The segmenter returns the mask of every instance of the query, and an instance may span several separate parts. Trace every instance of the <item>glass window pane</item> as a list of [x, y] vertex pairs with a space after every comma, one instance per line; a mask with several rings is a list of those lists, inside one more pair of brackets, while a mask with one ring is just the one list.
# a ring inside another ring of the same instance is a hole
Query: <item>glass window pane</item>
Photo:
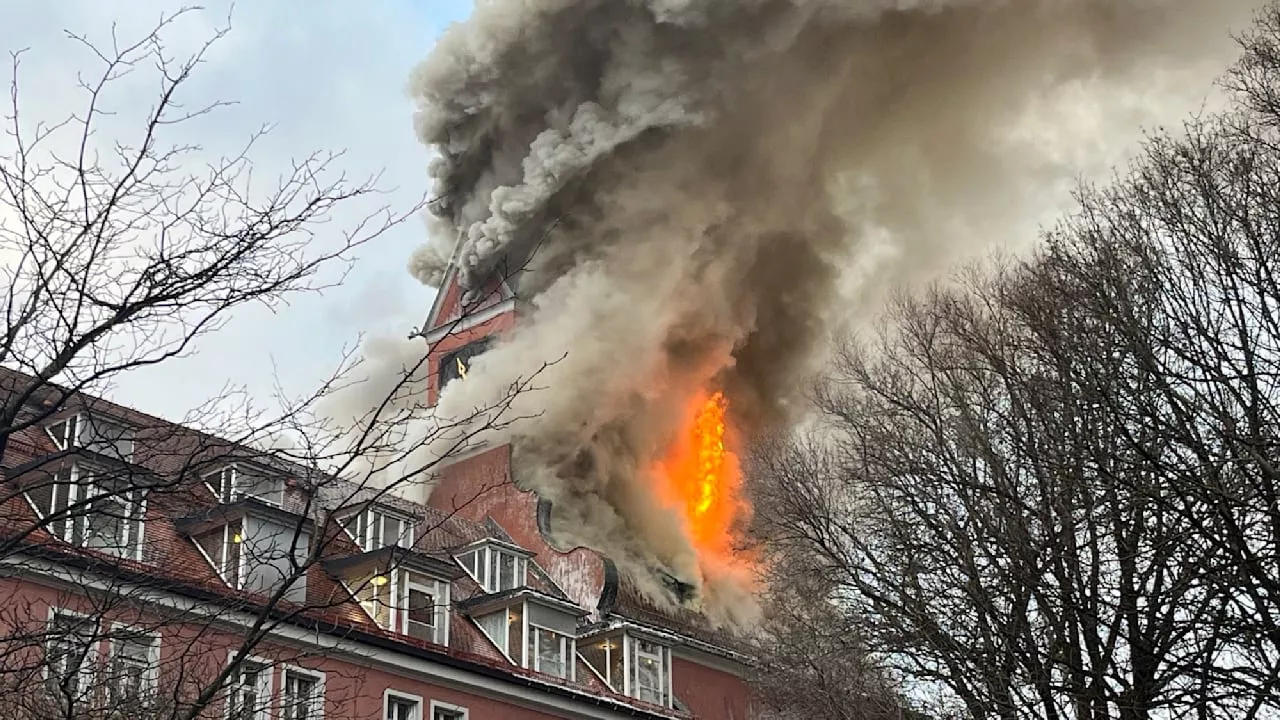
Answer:
[[565, 646], [564, 638], [556, 633], [540, 628], [531, 628], [531, 637], [536, 637], [536, 648], [530, 647], [536, 651], [536, 670], [559, 677], [566, 677]]
[[400, 520], [386, 515], [383, 524], [383, 535], [386, 545], [397, 545], [401, 543], [402, 539], [403, 527]]
[[368, 550], [374, 550], [383, 547], [382, 520], [382, 514], [370, 510], [368, 514], [368, 522], [369, 532], [368, 543], [365, 548]]
[[408, 597], [408, 622], [407, 635], [431, 642], [436, 642], [436, 603], [433, 592], [427, 588], [419, 586], [410, 586]]
[[318, 717], [318, 699], [317, 694], [318, 682], [315, 678], [291, 672], [286, 672], [285, 681], [284, 705], [283, 709], [285, 718], [289, 720], [312, 720]]
[[498, 648], [506, 653], [508, 636], [507, 625], [507, 612], [503, 610], [480, 617], [477, 622]]
[[511, 659], [517, 664], [527, 668], [528, 659], [524, 656], [523, 625], [523, 605], [517, 605], [508, 609], [508, 626], [510, 639], [508, 645], [511, 650]]
[[499, 552], [495, 554], [500, 558], [499, 563], [499, 578], [497, 590], [501, 591], [513, 588], [515, 587], [515, 565], [516, 557], [509, 553]]

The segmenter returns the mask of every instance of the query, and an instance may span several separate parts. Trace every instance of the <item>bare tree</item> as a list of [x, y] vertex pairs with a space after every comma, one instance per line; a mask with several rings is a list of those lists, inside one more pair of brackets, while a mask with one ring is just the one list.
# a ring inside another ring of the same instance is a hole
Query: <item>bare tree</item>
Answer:
[[[173, 56], [163, 38], [193, 8], [165, 17], [135, 40], [113, 35], [109, 47], [72, 34], [67, 40], [88, 50], [97, 63], [81, 75], [81, 108], [56, 122], [27, 118], [20, 90], [21, 54], [14, 57], [5, 151], [0, 160], [0, 311], [0, 447], [6, 485], [0, 491], [0, 592], [0, 711], [21, 718], [196, 718], [253, 708], [248, 678], [276, 630], [361, 601], [384, 604], [375, 580], [402, 567], [397, 555], [325, 595], [300, 590], [337, 545], [352, 544], [349, 509], [389, 500], [428, 483], [443, 460], [472, 447], [478, 437], [513, 421], [511, 401], [532, 387], [537, 371], [513, 384], [499, 401], [459, 418], [437, 418], [425, 405], [428, 371], [426, 343], [379, 383], [366, 411], [339, 421], [323, 412], [324, 401], [357, 383], [361, 362], [345, 362], [313, 393], [286, 399], [274, 413], [252, 412], [222, 392], [180, 426], [98, 399], [121, 374], [181, 357], [246, 305], [277, 305], [296, 293], [320, 291], [340, 281], [354, 251], [422, 209], [378, 207], [345, 229], [332, 227], [333, 211], [378, 198], [373, 180], [352, 182], [336, 166], [341, 154], [320, 152], [297, 161], [288, 173], [266, 185], [253, 172], [254, 133], [234, 156], [208, 161], [202, 147], [176, 139], [187, 126], [218, 114], [224, 103], [191, 105], [188, 89], [208, 50], [229, 31], [220, 29], [190, 56]], [[174, 517], [232, 591], [212, 592], [141, 531], [143, 518]], [[271, 505], [280, 509], [278, 533], [256, 544], [225, 508], [249, 484], [282, 478]], [[157, 93], [140, 124], [115, 134], [114, 91], [131, 75], [155, 80]], [[177, 634], [191, 651], [156, 657], [150, 642]], [[422, 534], [451, 526], [448, 512], [414, 517]], [[308, 652], [272, 647], [272, 662], [302, 662]], [[189, 606], [160, 602], [164, 596], [203, 594], [207, 601]], [[453, 322], [459, 325], [487, 299], [477, 295]], [[273, 570], [269, 583], [245, 575], [244, 567]], [[29, 577], [39, 577], [49, 592], [30, 594]], [[52, 605], [75, 609], [50, 616]]]
[[825, 596], [864, 631], [856, 646], [889, 667], [914, 699], [941, 693], [931, 710], [977, 718], [1260, 718], [1280, 716], [1277, 619], [1280, 499], [1275, 473], [1280, 369], [1277, 268], [1280, 256], [1280, 126], [1275, 99], [1280, 82], [1280, 5], [1264, 10], [1227, 82], [1238, 98], [1231, 112], [1190, 122], [1183, 133], [1156, 135], [1130, 173], [1110, 188], [1082, 193], [1080, 209], [1053, 234], [1036, 258], [968, 275], [955, 285], [897, 303], [882, 333], [869, 342], [849, 342], [828, 373], [816, 399], [826, 419], [818, 438], [782, 444], [763, 453], [762, 521], [773, 544], [813, 558], [814, 567], [834, 584]]

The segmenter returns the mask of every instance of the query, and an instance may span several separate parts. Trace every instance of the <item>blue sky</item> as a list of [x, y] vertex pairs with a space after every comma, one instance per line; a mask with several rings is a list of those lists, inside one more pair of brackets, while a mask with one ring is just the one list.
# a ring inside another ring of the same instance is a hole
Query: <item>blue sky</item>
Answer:
[[[206, 38], [210, 29], [229, 16], [232, 30], [198, 74], [193, 99], [237, 101], [201, 141], [213, 146], [231, 145], [264, 122], [276, 127], [258, 151], [255, 173], [274, 175], [288, 168], [290, 160], [316, 150], [346, 150], [341, 166], [356, 177], [381, 172], [393, 206], [408, 207], [427, 190], [427, 150], [413, 137], [411, 104], [404, 91], [410, 69], [428, 54], [435, 39], [449, 23], [466, 19], [472, 0], [254, 0], [235, 3], [211, 0], [203, 17], [192, 18], [165, 38], [176, 55]], [[403, 335], [424, 319], [434, 294], [407, 275], [404, 263], [425, 236], [424, 224], [415, 218], [361, 251], [353, 273], [340, 286], [320, 295], [302, 296], [273, 314], [255, 307], [239, 313], [227, 327], [202, 341], [192, 356], [123, 378], [113, 394], [117, 400], [176, 420], [228, 382], [262, 396], [270, 392], [277, 376], [288, 393], [304, 392], [334, 367], [344, 348], [353, 346], [362, 333]], [[27, 47], [22, 74], [22, 98], [28, 112], [55, 115], [68, 103], [75, 78], [74, 48], [63, 38], [66, 30], [103, 38], [115, 21], [125, 36], [154, 22], [162, 11], [190, 3], [128, 0], [0, 0], [0, 48], [6, 53]], [[138, 103], [149, 103], [149, 87], [138, 87]]]

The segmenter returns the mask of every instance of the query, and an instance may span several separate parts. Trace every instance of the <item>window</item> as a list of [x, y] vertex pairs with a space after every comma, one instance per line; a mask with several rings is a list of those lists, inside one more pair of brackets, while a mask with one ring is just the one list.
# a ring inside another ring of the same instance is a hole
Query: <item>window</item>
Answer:
[[82, 413], [55, 422], [46, 427], [46, 431], [60, 450], [66, 450], [77, 446], [121, 461], [132, 462], [134, 450], [134, 430], [125, 425], [102, 417], [87, 416]]
[[430, 706], [431, 714], [431, 720], [468, 720], [468, 710], [463, 707], [436, 701], [432, 701]]
[[370, 508], [351, 517], [344, 526], [350, 536], [367, 552], [390, 546], [411, 547], [414, 541], [414, 524], [411, 518], [391, 513], [381, 509]]
[[363, 608], [381, 627], [429, 642], [447, 645], [449, 583], [422, 574], [404, 570], [398, 570], [384, 575], [378, 575], [361, 580], [356, 596]]
[[127, 487], [113, 491], [109, 486], [120, 481], [113, 478], [101, 478], [96, 481], [78, 463], [58, 470], [49, 479], [27, 489], [27, 497], [38, 514], [48, 521], [46, 527], [49, 532], [63, 541], [125, 557], [139, 558], [143, 529], [144, 503], [141, 490]]
[[205, 533], [194, 538], [197, 546], [225, 582], [235, 589], [243, 589], [244, 574], [242, 546], [244, 541], [242, 520], [235, 520]]
[[616, 691], [647, 702], [667, 707], [671, 707], [671, 668], [670, 649], [662, 645], [632, 636], [628, 633], [618, 632], [607, 636], [594, 639], [582, 647], [581, 655], [584, 661], [611, 687]]
[[81, 422], [80, 442], [88, 450], [125, 462], [132, 462], [134, 450], [133, 430], [126, 426], [103, 418], [91, 416]]
[[494, 546], [487, 545], [467, 552], [458, 557], [459, 562], [488, 593], [500, 592], [524, 586], [526, 582], [527, 560], [513, 552]]
[[569, 650], [572, 641], [565, 636], [550, 630], [530, 625], [529, 632], [528, 657], [532, 659], [532, 670], [568, 679], [569, 675], [569, 665], [567, 661], [570, 655]]
[[385, 720], [422, 720], [421, 713], [421, 698], [414, 696], [398, 693], [388, 690], [384, 697], [385, 710], [384, 715]]
[[322, 717], [323, 705], [323, 676], [288, 667], [284, 672], [281, 717], [285, 720], [317, 720]]
[[523, 665], [523, 658], [521, 653], [523, 646], [522, 636], [523, 630], [523, 605], [517, 605], [475, 618], [477, 623], [485, 633], [504, 654], [516, 664]]
[[444, 626], [447, 622], [447, 605], [437, 601], [440, 583], [410, 574], [406, 587], [407, 591], [403, 605], [405, 609], [405, 634], [425, 641], [443, 644]]
[[227, 702], [227, 720], [266, 720], [271, 690], [271, 668], [267, 663], [244, 660], [231, 680], [231, 686]]
[[233, 463], [203, 477], [205, 485], [222, 503], [234, 502], [244, 497], [251, 497], [278, 506], [283, 505], [284, 484], [283, 479], [279, 477], [247, 470]]
[[90, 691], [90, 673], [97, 652], [98, 628], [95, 620], [62, 609], [52, 609], [45, 642], [46, 656], [46, 687], [52, 695], [74, 704]]
[[155, 693], [157, 677], [156, 673], [160, 640], [156, 635], [121, 630], [114, 632], [110, 642], [110, 677], [109, 690], [111, 703], [118, 708], [128, 708], [136, 710], [147, 706]]
[[46, 427], [46, 431], [60, 450], [66, 450], [78, 444], [79, 436], [79, 415], [74, 415], [54, 423]]
[[632, 670], [630, 695], [643, 701], [659, 705], [668, 705], [667, 680], [669, 650], [659, 645], [636, 638], [628, 638], [633, 651], [631, 666]]
[[465, 380], [474, 358], [486, 351], [490, 342], [490, 337], [479, 341], [471, 343], [443, 357], [439, 369], [439, 387], [442, 391], [450, 381], [460, 379]]

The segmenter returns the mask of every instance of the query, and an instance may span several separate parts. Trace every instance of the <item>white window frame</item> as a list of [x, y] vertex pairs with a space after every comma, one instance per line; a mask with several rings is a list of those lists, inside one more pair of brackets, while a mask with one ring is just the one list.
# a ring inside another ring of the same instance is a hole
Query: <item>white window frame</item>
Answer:
[[[76, 670], [82, 693], [90, 688], [95, 679], [95, 666], [101, 660], [102, 650], [101, 621], [88, 614], [52, 605], [48, 607], [46, 628], [52, 627], [56, 615], [62, 615], [91, 621], [95, 625], [94, 638], [81, 661], [81, 665]], [[46, 637], [41, 650], [44, 654], [44, 661], [42, 665], [42, 681], [47, 685], [50, 678], [51, 667], [48, 661], [48, 651], [50, 639]]]
[[[395, 608], [399, 628], [398, 632], [408, 635], [409, 615], [409, 593], [416, 588], [428, 592], [434, 600], [433, 615], [433, 643], [447, 646], [449, 641], [450, 607], [451, 586], [449, 582], [423, 573], [405, 570], [403, 602]], [[427, 579], [428, 583], [413, 582], [410, 578], [413, 574]]]
[[[128, 453], [122, 453], [117, 457], [111, 453], [88, 447], [85, 436], [86, 430], [96, 423], [113, 426], [121, 429], [121, 438], [111, 442], [123, 441], [123, 436], [134, 430], [130, 424], [105, 416], [92, 417], [90, 413], [78, 412], [55, 421], [44, 426], [46, 433], [60, 450], [68, 450], [73, 447], [83, 447], [102, 455], [127, 462], [132, 462], [137, 446], [136, 436], [128, 439], [129, 447]], [[66, 423], [61, 437], [53, 432], [52, 427]], [[66, 432], [74, 426], [74, 433]]]
[[247, 563], [246, 554], [243, 547], [244, 537], [244, 520], [240, 518], [240, 542], [233, 543], [241, 546], [237, 554], [236, 582], [232, 583], [228, 578], [227, 571], [227, 547], [232, 543], [234, 537], [230, 535], [232, 523], [228, 522], [221, 526], [221, 532], [220, 553], [217, 559], [210, 556], [199, 542], [192, 542], [196, 549], [209, 563], [224, 583], [233, 589], [240, 590], [244, 588], [246, 580]]
[[382, 716], [382, 720], [386, 720], [392, 700], [414, 703], [415, 707], [415, 717], [411, 720], [424, 720], [422, 714], [424, 706], [424, 698], [421, 696], [395, 690], [388, 688], [384, 693]]
[[[405, 568], [397, 568], [383, 575], [376, 575], [357, 587], [367, 589], [366, 585], [386, 588], [390, 626], [382, 625], [376, 615], [377, 608], [365, 607], [365, 601], [343, 580], [343, 584], [367, 616], [382, 628], [408, 636], [409, 591], [418, 588], [428, 591], [434, 599], [435, 643], [447, 646], [449, 641], [449, 633], [451, 597], [451, 584], [447, 581], [422, 572]], [[412, 574], [428, 579], [428, 584], [413, 582], [409, 579]], [[387, 583], [382, 586], [374, 585], [375, 577], [387, 577]]]
[[[657, 659], [659, 669], [658, 690], [663, 696], [657, 704], [670, 708], [672, 702], [671, 687], [671, 661], [670, 648], [661, 643], [636, 637], [628, 633], [626, 637], [624, 664], [627, 682], [627, 695], [647, 702], [652, 701], [641, 698], [639, 684], [639, 659]], [[642, 652], [639, 646], [640, 641], [656, 646], [658, 650], [657, 654]]]
[[283, 720], [288, 717], [286, 713], [289, 707], [286, 703], [290, 674], [300, 675], [316, 681], [315, 694], [313, 698], [315, 715], [308, 715], [313, 720], [321, 720], [324, 716], [326, 700], [325, 687], [325, 672], [285, 663], [281, 668], [281, 677], [277, 717]]
[[[531, 651], [527, 650], [526, 667], [532, 670], [571, 681], [576, 681], [576, 641], [573, 637], [550, 628], [531, 623], [526, 623], [526, 646], [532, 641], [533, 647]], [[561, 661], [565, 671], [565, 675], [555, 675], [543, 670], [541, 666], [539, 653], [541, 641], [537, 631], [549, 632], [560, 639], [562, 650]]]
[[[474, 548], [467, 549], [455, 556], [455, 561], [489, 594], [527, 586], [528, 558], [508, 549], [486, 543]], [[500, 565], [502, 556], [514, 557], [513, 583], [512, 587], [502, 587], [500, 581]], [[475, 560], [470, 565], [462, 559], [471, 557]]]
[[435, 700], [431, 700], [429, 706], [429, 717], [424, 720], [437, 720], [437, 711], [441, 711], [453, 714], [454, 717], [449, 720], [469, 720], [469, 710], [465, 707], [450, 703]]
[[108, 678], [114, 673], [114, 665], [117, 645], [124, 641], [116, 636], [118, 634], [134, 634], [147, 637], [150, 641], [148, 653], [146, 673], [144, 680], [148, 686], [144, 690], [154, 699], [158, 693], [159, 685], [159, 669], [161, 660], [162, 634], [158, 632], [145, 630], [123, 623], [115, 623], [110, 626], [110, 634], [107, 639], [108, 649], [107, 658]]
[[[50, 507], [39, 507], [27, 492], [22, 493], [28, 504], [43, 521], [61, 512], [62, 532], [58, 533], [47, 523], [43, 526], [54, 537], [69, 544], [127, 559], [141, 560], [145, 538], [147, 498], [140, 488], [132, 488], [121, 494], [113, 493], [93, 480], [93, 475], [81, 472], [80, 463], [72, 463], [67, 469], [70, 473], [65, 481], [58, 478], [61, 471], [50, 476]], [[94, 512], [93, 503], [88, 504], [70, 513], [67, 509], [89, 498], [101, 496], [103, 502], [109, 498], [123, 502], [125, 508], [124, 515], [131, 516], [137, 519], [121, 518], [124, 528], [125, 539], [122, 547], [90, 548], [87, 543], [90, 519]], [[59, 485], [67, 485], [65, 508], [57, 508]], [[135, 532], [138, 538], [134, 543]]]
[[[60, 450], [67, 450], [78, 445], [83, 426], [83, 413], [74, 413], [44, 426], [45, 432]], [[61, 438], [53, 432], [52, 427], [66, 423]], [[66, 430], [74, 424], [74, 437], [68, 438]]]
[[[268, 720], [274, 703], [273, 699], [275, 668], [275, 663], [267, 659], [256, 656], [246, 656], [241, 662], [241, 666], [235, 669], [235, 682], [229, 689], [233, 692], [237, 692], [240, 686], [240, 681], [245, 664], [257, 666], [262, 669], [259, 680], [259, 699], [253, 715], [254, 720]], [[232, 704], [229, 694], [224, 702], [223, 715], [224, 720], [231, 718]], [[231, 666], [235, 662], [236, 650], [228, 650], [227, 667]]]
[[[371, 506], [347, 516], [340, 525], [350, 538], [366, 552], [370, 552], [386, 547], [394, 546], [411, 548], [416, 538], [416, 519], [407, 514], [377, 506]], [[400, 536], [395, 544], [388, 544], [385, 523], [388, 518], [400, 521], [402, 529]], [[378, 543], [374, 542], [373, 534], [368, 530], [376, 524], [378, 528]]]
[[[200, 478], [205, 486], [219, 503], [228, 504], [247, 497], [255, 499], [266, 504], [279, 507], [282, 503], [256, 494], [251, 494], [245, 491], [240, 480], [242, 474], [238, 463], [226, 463], [215, 471], [205, 474]], [[285, 482], [283, 477], [269, 473], [264, 473], [263, 478], [279, 484], [280, 496], [283, 501], [285, 489]], [[211, 482], [211, 478], [217, 478], [217, 486]]]

